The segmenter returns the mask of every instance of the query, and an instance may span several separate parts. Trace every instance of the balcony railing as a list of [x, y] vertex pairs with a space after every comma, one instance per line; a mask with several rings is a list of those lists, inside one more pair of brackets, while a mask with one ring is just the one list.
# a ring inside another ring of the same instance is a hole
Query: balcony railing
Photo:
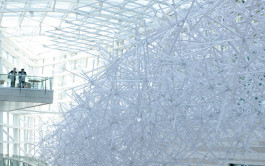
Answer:
[[31, 157], [22, 156], [12, 155], [12, 156], [4, 154], [0, 154], [0, 166], [48, 166], [48, 164], [44, 161]]
[[[45, 90], [52, 90], [52, 88], [53, 78], [51, 77], [29, 76], [24, 76], [23, 80], [25, 80], [24, 83], [20, 81], [21, 76], [20, 78], [17, 74], [16, 76], [7, 74], [0, 74], [0, 87], [20, 88], [27, 88]], [[11, 85], [12, 80], [14, 83]], [[13, 81], [14, 80], [16, 81]]]

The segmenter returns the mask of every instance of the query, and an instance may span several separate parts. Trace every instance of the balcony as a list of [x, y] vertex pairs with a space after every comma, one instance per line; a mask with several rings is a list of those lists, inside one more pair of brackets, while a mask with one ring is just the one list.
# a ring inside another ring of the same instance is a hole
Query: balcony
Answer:
[[15, 75], [16, 80], [12, 88], [11, 85], [11, 81], [10, 76], [9, 78], [7, 74], [0, 74], [0, 111], [13, 111], [28, 108], [34, 107], [47, 104], [51, 104], [53, 101], [52, 79], [52, 78], [47, 77], [31, 76], [26, 76], [24, 85], [18, 82], [19, 78], [20, 77], [16, 76]]
[[48, 164], [47, 163], [43, 161], [32, 157], [20, 156], [14, 155], [12, 156], [8, 155], [0, 154], [0, 165], [3, 166], [48, 166]]

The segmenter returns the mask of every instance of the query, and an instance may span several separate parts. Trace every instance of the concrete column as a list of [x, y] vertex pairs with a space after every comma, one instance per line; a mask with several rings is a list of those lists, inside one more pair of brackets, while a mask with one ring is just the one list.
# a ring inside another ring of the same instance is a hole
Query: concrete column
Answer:
[[0, 74], [3, 74], [3, 70], [2, 59], [2, 41], [0, 39]]
[[[28, 134], [29, 130], [28, 129], [24, 129], [24, 155], [27, 156], [28, 154]], [[29, 128], [30, 127], [29, 124], [28, 117], [24, 116], [24, 126], [25, 128]]]
[[[3, 121], [3, 112], [0, 112], [0, 154], [3, 154], [3, 125], [2, 127]], [[4, 73], [3, 72], [2, 57], [2, 42], [0, 39], [0, 74]], [[0, 33], [1, 35], [1, 30]]]
[[[30, 143], [35, 143], [34, 140], [35, 139], [32, 139], [34, 135], [34, 126], [35, 128], [34, 123], [34, 117], [30, 116], [29, 119], [29, 123], [30, 129], [28, 135], [28, 141], [30, 141]], [[28, 147], [28, 155], [31, 156], [32, 156], [33, 148], [32, 144], [29, 144]]]
[[13, 114], [13, 126], [14, 124], [13, 133], [14, 142], [13, 147], [13, 154], [15, 155], [19, 155], [19, 115], [15, 114]]
[[[0, 55], [0, 74], [3, 74], [3, 65], [2, 65], [2, 58], [1, 55]], [[1, 49], [0, 49], [0, 52], [1, 52]], [[1, 53], [0, 54], [1, 54]]]
[[3, 154], [3, 112], [0, 111], [0, 154]]
[[[10, 130], [8, 126], [7, 128], [7, 132], [6, 130], [7, 134], [7, 154], [10, 155], [9, 146], [10, 148], [10, 135], [9, 137], [10, 133], [9, 130]], [[7, 125], [10, 125], [9, 120], [9, 114], [7, 111]]]

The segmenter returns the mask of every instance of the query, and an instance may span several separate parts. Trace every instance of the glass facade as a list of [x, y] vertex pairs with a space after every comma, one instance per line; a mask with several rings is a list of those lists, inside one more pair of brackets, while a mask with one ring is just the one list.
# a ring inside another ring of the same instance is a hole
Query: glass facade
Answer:
[[[65, 94], [65, 90], [78, 85], [84, 83], [83, 79], [73, 74], [74, 73], [91, 70], [92, 65], [96, 66], [96, 60], [89, 55], [65, 53], [57, 55], [58, 54], [49, 54], [39, 58], [33, 57], [35, 56], [19, 49], [19, 46], [8, 39], [5, 38], [6, 42], [2, 41], [1, 48], [2, 49], [0, 59], [0, 88], [9, 88], [11, 85], [11, 78], [8, 74], [15, 66], [18, 73], [23, 67], [27, 73], [24, 88], [36, 90], [54, 90], [54, 100], [53, 104], [46, 105], [39, 107], [12, 112], [0, 112], [0, 131], [3, 131], [0, 135], [0, 154], [11, 157], [18, 156], [34, 156], [38, 155], [35, 148], [34, 148], [37, 143], [44, 135], [40, 129], [46, 119], [55, 115], [48, 112], [58, 112], [61, 108], [60, 103], [71, 103], [72, 99]], [[3, 157], [2, 159], [0, 156], [0, 166], [2, 162], [7, 166], [21, 163], [23, 162], [16, 162], [11, 159]], [[15, 88], [22, 88], [19, 82], [19, 76], [17, 72], [16, 79]], [[44, 114], [40, 112], [46, 112]]]

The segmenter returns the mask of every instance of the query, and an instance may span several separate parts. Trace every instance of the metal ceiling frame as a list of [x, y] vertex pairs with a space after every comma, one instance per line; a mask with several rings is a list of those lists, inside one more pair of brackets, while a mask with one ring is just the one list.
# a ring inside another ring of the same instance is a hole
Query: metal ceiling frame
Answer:
[[[154, 29], [162, 21], [157, 19], [163, 19], [164, 10], [171, 11], [170, 7], [162, 5], [172, 0], [137, 0], [133, 1], [129, 0], [125, 0], [117, 2], [110, 0], [94, 0], [90, 1], [82, 0], [43, 0], [39, 1], [25, 0], [2, 0], [0, 11], [1, 31], [4, 35], [5, 31], [9, 37], [16, 36], [24, 37], [25, 35], [22, 30], [31, 28], [31, 36], [49, 36], [54, 43], [45, 46], [52, 48], [60, 43], [67, 44], [72, 47], [79, 47], [80, 42], [83, 44], [87, 43], [87, 48], [81, 49], [81, 51], [85, 51], [91, 49], [92, 45], [88, 41], [95, 41], [95, 43], [102, 44], [102, 46], [113, 47], [113, 40], [117, 41], [135, 38], [135, 32], [146, 33], [145, 31]], [[16, 25], [15, 28], [11, 26], [8, 27], [6, 22], [8, 17], [18, 18], [18, 23], [11, 23]], [[25, 18], [39, 24], [32, 27], [27, 27]], [[145, 27], [144, 30], [135, 29], [139, 27]], [[49, 22], [50, 18], [59, 21]], [[60, 50], [65, 49], [58, 46], [57, 49]], [[76, 40], [76, 44], [72, 45], [74, 40]], [[59, 5], [64, 3], [66, 7]], [[80, 34], [82, 35], [82, 39], [79, 38]], [[36, 6], [39, 2], [40, 7]], [[157, 16], [159, 12], [161, 16]], [[70, 33], [69, 30], [73, 30]], [[66, 39], [63, 42], [62, 39]], [[105, 42], [111, 42], [109, 44]], [[97, 31], [92, 31], [94, 29]]]

